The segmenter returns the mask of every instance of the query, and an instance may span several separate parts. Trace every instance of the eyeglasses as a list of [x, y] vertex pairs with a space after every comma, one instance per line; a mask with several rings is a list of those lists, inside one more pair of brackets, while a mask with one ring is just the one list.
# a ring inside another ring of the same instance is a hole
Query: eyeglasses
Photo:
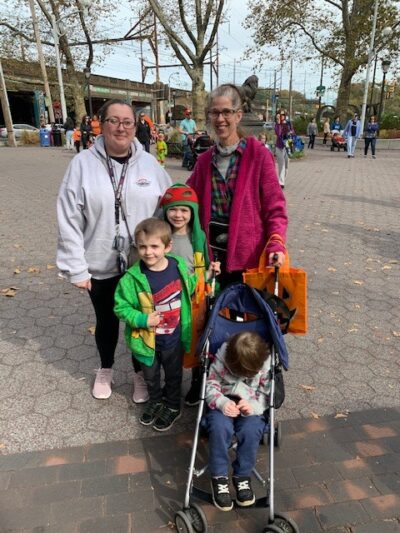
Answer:
[[108, 123], [115, 127], [119, 127], [122, 123], [122, 126], [126, 129], [132, 129], [135, 125], [135, 121], [130, 119], [125, 119], [121, 121], [117, 118], [115, 117], [111, 117], [104, 120], [104, 122], [108, 122]]
[[221, 115], [226, 119], [230, 118], [239, 110], [228, 108], [221, 109], [223, 110], [212, 109], [208, 112], [208, 116], [211, 118], [216, 119]]

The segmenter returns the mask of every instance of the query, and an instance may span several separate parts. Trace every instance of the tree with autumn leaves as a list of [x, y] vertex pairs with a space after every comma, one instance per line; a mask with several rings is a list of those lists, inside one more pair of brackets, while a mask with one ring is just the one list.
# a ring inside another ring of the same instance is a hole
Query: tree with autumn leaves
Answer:
[[[356, 73], [363, 69], [367, 64], [374, 6], [374, 0], [268, 0], [252, 0], [249, 4], [250, 12], [245, 21], [245, 26], [252, 31], [255, 45], [253, 51], [257, 49], [263, 59], [276, 57], [276, 53], [269, 53], [268, 47], [274, 47], [278, 49], [281, 58], [297, 57], [300, 63], [306, 56], [323, 57], [326, 65], [334, 68], [337, 73], [339, 81], [337, 104], [337, 112], [342, 116], [346, 115], [349, 101], [352, 80]], [[375, 43], [376, 52], [384, 51], [392, 60], [398, 55], [400, 1], [380, 0], [379, 5]], [[391, 26], [393, 32], [386, 38], [383, 29]]]

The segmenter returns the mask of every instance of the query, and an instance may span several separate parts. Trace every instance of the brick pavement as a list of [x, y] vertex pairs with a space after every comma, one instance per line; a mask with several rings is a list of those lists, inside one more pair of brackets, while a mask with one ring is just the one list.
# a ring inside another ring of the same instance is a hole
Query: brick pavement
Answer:
[[[8, 493], [2, 492], [0, 530], [71, 531], [85, 531], [157, 531], [171, 515], [165, 510], [180, 501], [185, 446], [193, 420], [193, 411], [187, 410], [170, 437], [163, 436], [162, 451], [152, 431], [136, 423], [140, 407], [130, 405], [130, 365], [122, 342], [117, 355], [115, 392], [108, 402], [97, 402], [90, 397], [90, 385], [97, 362], [93, 337], [87, 329], [93, 324], [93, 314], [86, 295], [57, 279], [54, 263], [56, 236], [54, 204], [61, 176], [71, 156], [63, 150], [34, 148], [0, 149], [0, 181], [0, 289], [18, 287], [15, 297], [0, 296], [0, 386], [0, 484]], [[286, 189], [290, 219], [289, 242], [292, 262], [305, 268], [309, 274], [310, 333], [305, 337], [287, 338], [291, 356], [291, 371], [286, 375], [287, 399], [278, 416], [285, 421], [286, 448], [277, 457], [279, 510], [289, 510], [304, 532], [343, 531], [345, 523], [355, 523], [353, 533], [399, 531], [399, 373], [399, 256], [400, 154], [378, 151], [378, 160], [349, 159], [318, 147], [306, 159], [292, 164]], [[253, 526], [239, 515], [223, 514], [207, 508], [212, 530], [224, 532], [235, 523], [239, 531], [258, 531], [263, 523], [255, 510]], [[184, 447], [178, 463], [167, 458], [167, 450], [178, 445]], [[176, 163], [169, 163], [171, 174], [180, 181], [186, 175]], [[38, 450], [58, 449], [42, 456], [57, 462], [44, 467]], [[72, 497], [71, 507], [64, 502]]]

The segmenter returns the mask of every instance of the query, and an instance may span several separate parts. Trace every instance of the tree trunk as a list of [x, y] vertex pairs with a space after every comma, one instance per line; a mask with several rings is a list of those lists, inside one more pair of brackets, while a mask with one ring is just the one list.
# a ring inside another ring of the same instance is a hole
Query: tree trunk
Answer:
[[336, 109], [336, 115], [339, 115], [342, 120], [347, 118], [348, 109], [350, 97], [352, 79], [355, 73], [354, 68], [345, 65], [341, 73], [341, 78], [339, 87], [338, 91], [338, 95]]
[[206, 120], [206, 97], [205, 86], [203, 78], [204, 74], [204, 69], [203, 65], [198, 65], [193, 68], [191, 73], [192, 83], [192, 91], [193, 113], [196, 123], [198, 129], [204, 129]]

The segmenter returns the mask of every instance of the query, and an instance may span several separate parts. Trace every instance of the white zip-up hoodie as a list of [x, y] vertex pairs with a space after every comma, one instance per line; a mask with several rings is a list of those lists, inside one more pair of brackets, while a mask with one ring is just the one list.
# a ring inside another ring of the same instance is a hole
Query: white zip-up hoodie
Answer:
[[[72, 283], [84, 281], [92, 277], [96, 279], [106, 279], [118, 275], [117, 260], [117, 252], [112, 247], [116, 232], [115, 223], [115, 197], [108, 170], [104, 145], [104, 139], [101, 135], [96, 138], [94, 146], [76, 155], [69, 165], [60, 188], [57, 204], [57, 213], [59, 229], [57, 256], [57, 265], [62, 275]], [[122, 192], [122, 204], [127, 224], [120, 218], [120, 235], [125, 236], [125, 252], [129, 252], [128, 226], [130, 235], [133, 236], [136, 225], [143, 220], [154, 215], [160, 198], [172, 183], [169, 176], [152, 155], [144, 151], [142, 146], [135, 138], [132, 144], [132, 151]], [[117, 185], [123, 165], [111, 159], [113, 166]]]

